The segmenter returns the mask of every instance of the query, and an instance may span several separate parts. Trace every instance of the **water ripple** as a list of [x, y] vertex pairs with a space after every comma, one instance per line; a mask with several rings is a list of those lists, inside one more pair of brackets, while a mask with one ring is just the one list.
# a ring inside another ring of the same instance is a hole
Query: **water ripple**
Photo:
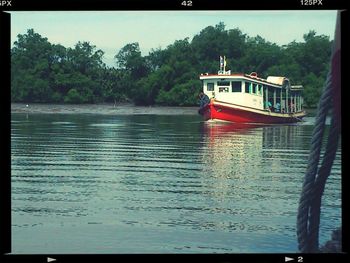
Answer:
[[[153, 251], [182, 252], [234, 253], [239, 252], [295, 252], [296, 246], [295, 221], [300, 193], [307, 164], [312, 127], [308, 125], [281, 125], [249, 127], [244, 128], [233, 125], [208, 125], [194, 115], [180, 116], [135, 115], [131, 116], [59, 115], [30, 115], [28, 120], [20, 114], [13, 114], [11, 124], [11, 162], [13, 231], [18, 234], [13, 240], [14, 247], [25, 243], [29, 234], [50, 247], [56, 246], [46, 237], [55, 234], [61, 252], [70, 251], [71, 244], [63, 234], [64, 230], [75, 236], [90, 229], [95, 229], [92, 240], [100, 247], [109, 247], [125, 251], [135, 251], [135, 245], [144, 240], [143, 245]], [[324, 194], [322, 213], [320, 242], [327, 240], [334, 227], [341, 225], [341, 149], [339, 149]], [[104, 248], [95, 253], [104, 253]]]

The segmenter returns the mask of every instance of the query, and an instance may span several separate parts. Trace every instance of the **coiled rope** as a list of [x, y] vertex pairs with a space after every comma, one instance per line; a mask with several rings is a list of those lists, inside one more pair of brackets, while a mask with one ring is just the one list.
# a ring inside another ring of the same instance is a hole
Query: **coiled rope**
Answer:
[[[299, 202], [297, 221], [297, 235], [300, 253], [313, 253], [319, 251], [319, 231], [321, 204], [321, 200], [324, 190], [327, 178], [329, 177], [333, 163], [335, 157], [339, 139], [341, 126], [340, 107], [340, 82], [339, 77], [340, 50], [336, 50], [337, 46], [334, 42], [332, 53], [332, 66], [327, 76], [324, 90], [319, 103], [314, 130], [313, 131], [307, 168], [304, 179], [301, 196]], [[320, 159], [322, 143], [325, 127], [327, 113], [332, 108], [331, 124], [326, 147], [321, 166], [318, 167]], [[337, 27], [339, 24], [339, 13], [337, 19]]]

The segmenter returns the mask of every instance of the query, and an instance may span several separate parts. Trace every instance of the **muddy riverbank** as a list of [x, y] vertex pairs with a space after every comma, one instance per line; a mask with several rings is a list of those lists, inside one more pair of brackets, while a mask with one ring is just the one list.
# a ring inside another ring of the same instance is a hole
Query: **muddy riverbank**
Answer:
[[31, 113], [52, 114], [50, 113], [75, 114], [77, 113], [82, 114], [94, 114], [117, 115], [134, 115], [145, 114], [168, 115], [195, 115], [199, 113], [197, 113], [198, 107], [184, 107], [142, 106], [135, 106], [131, 104], [116, 104], [118, 105], [110, 104], [33, 104], [15, 103], [11, 103], [11, 113]]

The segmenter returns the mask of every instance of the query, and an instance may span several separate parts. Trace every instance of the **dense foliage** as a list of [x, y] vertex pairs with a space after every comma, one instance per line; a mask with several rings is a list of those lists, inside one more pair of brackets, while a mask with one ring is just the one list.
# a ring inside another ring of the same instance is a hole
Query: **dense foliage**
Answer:
[[331, 42], [328, 36], [318, 35], [313, 30], [304, 35], [304, 42], [293, 42], [284, 46], [279, 46], [266, 40], [259, 36], [250, 37], [243, 33], [238, 28], [226, 30], [223, 22], [215, 26], [209, 26], [193, 37], [192, 42], [187, 38], [176, 41], [164, 49], [154, 49], [146, 56], [142, 56], [138, 42], [126, 45], [115, 54], [116, 67], [108, 67], [103, 62], [103, 52], [88, 42], [78, 42], [74, 48], [67, 48], [58, 44], [53, 44], [30, 28], [25, 35], [20, 34], [11, 51], [11, 101], [16, 102], [94, 103], [103, 102], [117, 102], [126, 101], [141, 105], [174, 105], [185, 106], [197, 104], [197, 94], [201, 90], [200, 73], [208, 72], [213, 73], [218, 71], [220, 55], [225, 55], [227, 59], [227, 68], [234, 72], [240, 72], [249, 73], [254, 71], [264, 78], [270, 75], [289, 77], [293, 85], [302, 84], [304, 88], [304, 95], [306, 106], [312, 107], [316, 106], [321, 93], [329, 66], [331, 51]]

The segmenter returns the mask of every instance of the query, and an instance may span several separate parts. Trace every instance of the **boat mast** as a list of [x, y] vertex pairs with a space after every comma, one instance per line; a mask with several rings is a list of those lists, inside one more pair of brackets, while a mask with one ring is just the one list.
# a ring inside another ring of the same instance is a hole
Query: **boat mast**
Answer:
[[230, 70], [226, 72], [226, 56], [220, 56], [220, 69], [218, 73], [220, 75], [230, 75], [231, 73], [231, 71]]

